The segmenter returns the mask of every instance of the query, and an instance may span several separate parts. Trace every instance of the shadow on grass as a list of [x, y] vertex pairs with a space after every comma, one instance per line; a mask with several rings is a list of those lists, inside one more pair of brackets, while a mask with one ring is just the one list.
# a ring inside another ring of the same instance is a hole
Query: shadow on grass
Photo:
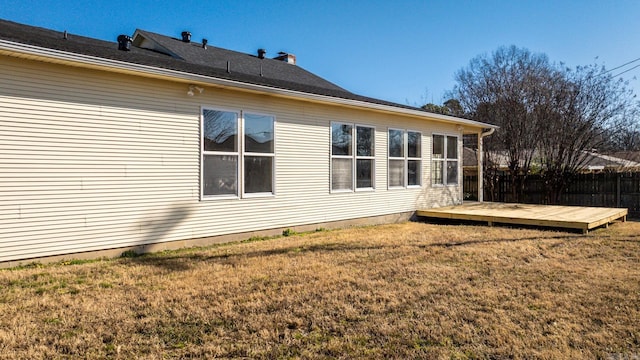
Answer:
[[361, 245], [350, 243], [330, 243], [321, 245], [313, 245], [293, 246], [284, 248], [235, 253], [220, 253], [212, 255], [203, 254], [207, 250], [185, 250], [167, 253], [151, 254], [145, 254], [129, 257], [121, 261], [125, 264], [148, 266], [154, 266], [169, 271], [185, 271], [191, 269], [194, 264], [198, 262], [213, 262], [225, 265], [236, 266], [240, 260], [264, 257], [268, 257], [285, 255], [296, 256], [307, 253], [323, 253], [357, 251], [377, 251], [395, 247], [391, 245]]
[[[555, 240], [561, 240], [584, 239], [583, 235], [559, 235], [555, 236], [543, 236], [545, 237], [538, 236], [522, 238], [506, 239], [477, 240], [473, 240], [457, 242], [443, 242], [420, 245], [416, 246], [420, 248], [437, 247], [455, 247], [477, 245], [482, 244], [505, 243], [514, 243], [524, 241], [529, 241], [536, 240], [540, 241]], [[558, 245], [552, 245], [553, 247]]]
[[474, 240], [453, 242], [439, 242], [422, 244], [416, 243], [407, 243], [395, 245], [360, 245], [356, 243], [336, 243], [296, 246], [237, 253], [223, 252], [211, 255], [207, 254], [205, 250], [188, 250], [175, 252], [155, 254], [146, 254], [126, 259], [129, 264], [156, 267], [168, 271], [185, 271], [191, 269], [194, 265], [202, 262], [211, 263], [234, 267], [240, 266], [242, 261], [248, 259], [286, 255], [292, 257], [312, 253], [321, 253], [369, 251], [381, 251], [390, 250], [402, 246], [409, 246], [417, 249], [442, 248], [451, 248], [486, 244], [513, 243], [524, 241], [538, 241], [565, 240], [561, 242], [550, 246], [552, 247], [561, 246], [567, 241], [579, 239], [585, 239], [583, 235], [560, 234], [553, 236], [537, 236], [509, 239]]
[[[556, 228], [529, 226], [511, 226], [507, 224], [496, 226], [518, 229], [528, 228], [538, 230], [542, 234], [535, 236], [514, 238], [482, 239], [459, 241], [446, 241], [423, 243], [416, 242], [381, 245], [360, 244], [355, 242], [315, 244], [283, 247], [275, 249], [269, 249], [247, 252], [225, 252], [224, 247], [235, 245], [232, 243], [224, 244], [220, 247], [205, 249], [188, 249], [159, 253], [155, 253], [140, 255], [134, 254], [129, 258], [122, 260], [126, 264], [156, 267], [166, 271], [185, 271], [193, 268], [194, 264], [201, 262], [208, 262], [221, 264], [234, 267], [240, 265], [241, 260], [261, 257], [282, 256], [280, 255], [296, 256], [308, 253], [326, 253], [360, 251], [382, 251], [396, 248], [400, 246], [410, 246], [420, 249], [437, 248], [435, 247], [451, 248], [486, 244], [509, 243], [515, 243], [523, 241], [551, 241], [564, 240], [555, 244], [551, 244], [551, 248], [561, 246], [567, 241], [589, 239], [593, 233], [586, 235]], [[613, 241], [639, 241], [640, 235], [633, 235], [622, 238], [600, 233], [596, 237]], [[468, 222], [457, 220], [444, 221], [440, 220], [435, 224], [446, 225], [463, 225], [478, 226], [477, 222]], [[284, 238], [271, 238], [262, 241], [284, 241]], [[206, 254], [211, 251], [217, 252], [212, 255]]]

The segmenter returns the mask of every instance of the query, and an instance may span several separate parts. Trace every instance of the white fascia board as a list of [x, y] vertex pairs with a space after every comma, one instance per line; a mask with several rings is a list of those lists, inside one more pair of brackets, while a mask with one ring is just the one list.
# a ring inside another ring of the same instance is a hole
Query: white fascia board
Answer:
[[140, 76], [147, 76], [163, 78], [169, 78], [183, 82], [196, 82], [206, 85], [237, 89], [317, 102], [357, 108], [364, 108], [384, 112], [404, 115], [484, 129], [498, 129], [495, 125], [451, 116], [432, 113], [426, 113], [422, 111], [369, 102], [328, 96], [241, 82], [237, 81], [167, 69], [92, 56], [62, 51], [3, 40], [0, 40], [0, 53], [15, 54], [23, 54], [44, 61], [48, 60], [52, 62], [73, 63], [92, 68], [101, 68], [107, 70], [134, 73]]

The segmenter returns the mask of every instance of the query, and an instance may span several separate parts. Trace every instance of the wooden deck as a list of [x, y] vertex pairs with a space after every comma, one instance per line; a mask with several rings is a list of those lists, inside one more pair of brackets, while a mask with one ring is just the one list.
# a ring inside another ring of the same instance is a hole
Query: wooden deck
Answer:
[[625, 222], [628, 210], [623, 208], [610, 208], [567, 206], [535, 205], [529, 204], [498, 203], [485, 202], [473, 202], [455, 206], [422, 210], [418, 210], [416, 214], [423, 217], [487, 222], [490, 226], [495, 223], [529, 225], [538, 226], [577, 229], [586, 234], [589, 230], [601, 226], [605, 226], [614, 221], [620, 219]]

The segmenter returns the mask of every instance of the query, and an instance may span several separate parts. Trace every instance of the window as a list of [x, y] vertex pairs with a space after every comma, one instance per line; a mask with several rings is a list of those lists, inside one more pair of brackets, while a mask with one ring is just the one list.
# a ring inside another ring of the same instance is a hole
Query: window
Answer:
[[388, 166], [389, 172], [388, 187], [404, 187], [404, 182], [405, 157], [404, 148], [404, 130], [399, 130], [389, 129], [389, 162]]
[[374, 157], [375, 129], [371, 127], [361, 126], [356, 126], [356, 189], [374, 189]]
[[202, 193], [204, 197], [238, 197], [240, 193], [244, 195], [272, 195], [274, 191], [274, 117], [272, 116], [230, 111], [203, 109], [203, 126]]
[[458, 185], [458, 138], [455, 136], [434, 135], [433, 136], [432, 174], [433, 184], [438, 185]]
[[407, 131], [407, 149], [408, 147], [407, 156], [407, 186], [421, 186], [421, 171], [422, 173], [421, 158], [422, 151], [421, 146], [421, 133], [417, 132]]
[[237, 196], [238, 192], [238, 156], [239, 158], [238, 146], [239, 114], [235, 112], [208, 110], [203, 110], [203, 195], [232, 195]]
[[375, 154], [375, 129], [372, 127], [341, 123], [331, 123], [331, 191], [350, 191], [374, 188]]
[[274, 120], [273, 116], [244, 113], [244, 194], [251, 194], [256, 193], [263, 194], [273, 194], [274, 145]]
[[388, 186], [391, 188], [396, 187], [421, 186], [421, 180], [422, 164], [421, 159], [422, 155], [421, 142], [421, 132], [407, 131], [396, 129], [389, 129], [388, 134], [389, 159], [388, 160]]

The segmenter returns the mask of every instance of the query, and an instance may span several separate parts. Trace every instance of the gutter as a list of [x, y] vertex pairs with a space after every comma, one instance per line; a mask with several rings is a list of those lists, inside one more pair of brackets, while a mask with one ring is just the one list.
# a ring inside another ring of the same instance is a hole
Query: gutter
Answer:
[[464, 119], [451, 116], [424, 112], [418, 110], [408, 109], [356, 100], [340, 98], [297, 91], [277, 88], [202, 75], [144, 65], [87, 55], [68, 52], [4, 40], [0, 40], [0, 54], [16, 57], [27, 58], [48, 62], [66, 64], [76, 66], [80, 65], [89, 68], [97, 68], [145, 76], [177, 80], [187, 83], [197, 82], [204, 85], [226, 88], [240, 89], [251, 92], [305, 100], [318, 103], [325, 103], [350, 107], [363, 108], [394, 114], [400, 114], [443, 122], [491, 129], [485, 136], [492, 134], [497, 126], [472, 120]]
[[498, 127], [499, 126], [492, 125], [492, 127], [490, 127], [488, 131], [484, 131], [479, 134], [480, 136], [480, 138], [484, 138], [484, 137], [492, 135]]

